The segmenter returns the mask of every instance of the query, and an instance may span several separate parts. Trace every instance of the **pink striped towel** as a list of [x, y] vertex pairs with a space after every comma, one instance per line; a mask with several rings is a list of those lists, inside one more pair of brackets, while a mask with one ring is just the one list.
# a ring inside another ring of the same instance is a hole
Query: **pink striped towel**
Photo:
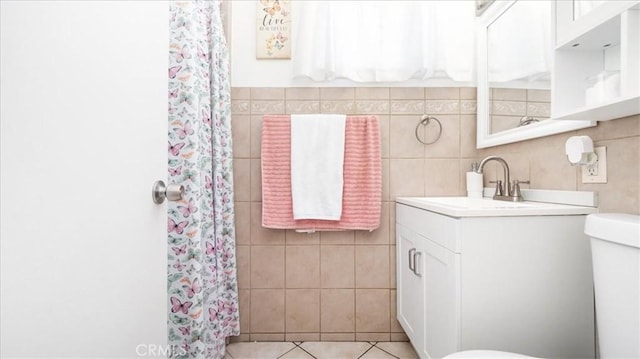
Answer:
[[339, 221], [323, 220], [294, 220], [292, 207], [290, 157], [290, 115], [264, 115], [262, 125], [262, 226], [267, 228], [282, 229], [297, 229], [314, 231], [331, 230], [373, 230], [379, 227], [381, 212], [381, 173], [380, 134], [378, 121], [375, 116], [347, 116], [345, 127], [344, 173], [343, 202], [342, 216]]

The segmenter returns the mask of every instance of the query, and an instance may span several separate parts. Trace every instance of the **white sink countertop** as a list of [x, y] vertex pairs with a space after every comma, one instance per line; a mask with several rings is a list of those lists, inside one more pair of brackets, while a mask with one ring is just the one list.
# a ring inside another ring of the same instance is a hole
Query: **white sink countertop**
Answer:
[[595, 213], [599, 212], [597, 207], [580, 205], [538, 202], [531, 201], [517, 202], [513, 202], [494, 200], [489, 197], [480, 198], [458, 197], [398, 197], [395, 202], [453, 217], [484, 217], [507, 216], [536, 216], [559, 215], [581, 215]]

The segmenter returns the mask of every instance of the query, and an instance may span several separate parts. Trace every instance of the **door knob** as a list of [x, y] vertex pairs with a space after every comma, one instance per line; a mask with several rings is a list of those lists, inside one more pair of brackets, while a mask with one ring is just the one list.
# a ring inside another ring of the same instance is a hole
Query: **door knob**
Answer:
[[152, 191], [152, 198], [154, 203], [159, 204], [163, 203], [166, 197], [170, 201], [177, 201], [181, 200], [184, 194], [184, 186], [179, 184], [172, 184], [166, 185], [162, 180], [158, 180], [153, 184]]

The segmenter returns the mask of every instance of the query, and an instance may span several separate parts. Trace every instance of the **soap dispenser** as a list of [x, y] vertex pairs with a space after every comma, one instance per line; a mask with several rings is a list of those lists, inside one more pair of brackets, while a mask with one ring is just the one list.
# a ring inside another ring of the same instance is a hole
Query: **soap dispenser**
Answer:
[[467, 196], [470, 198], [483, 198], [483, 174], [478, 172], [478, 162], [473, 162], [471, 167], [471, 171], [466, 173], [466, 178]]

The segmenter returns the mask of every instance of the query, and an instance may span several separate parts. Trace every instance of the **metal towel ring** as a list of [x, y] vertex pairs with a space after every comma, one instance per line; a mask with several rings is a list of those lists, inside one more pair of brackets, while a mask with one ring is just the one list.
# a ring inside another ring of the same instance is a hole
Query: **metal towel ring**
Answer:
[[[423, 115], [420, 122], [417, 125], [415, 131], [415, 135], [418, 141], [423, 144], [427, 145], [432, 144], [438, 141], [441, 136], [442, 132], [442, 126], [440, 121], [435, 117], [428, 115]], [[422, 140], [419, 136], [418, 131], [421, 125], [425, 126], [428, 125], [431, 120], [434, 120], [438, 125], [438, 133], [436, 137], [433, 141], [429, 142], [426, 142]]]

